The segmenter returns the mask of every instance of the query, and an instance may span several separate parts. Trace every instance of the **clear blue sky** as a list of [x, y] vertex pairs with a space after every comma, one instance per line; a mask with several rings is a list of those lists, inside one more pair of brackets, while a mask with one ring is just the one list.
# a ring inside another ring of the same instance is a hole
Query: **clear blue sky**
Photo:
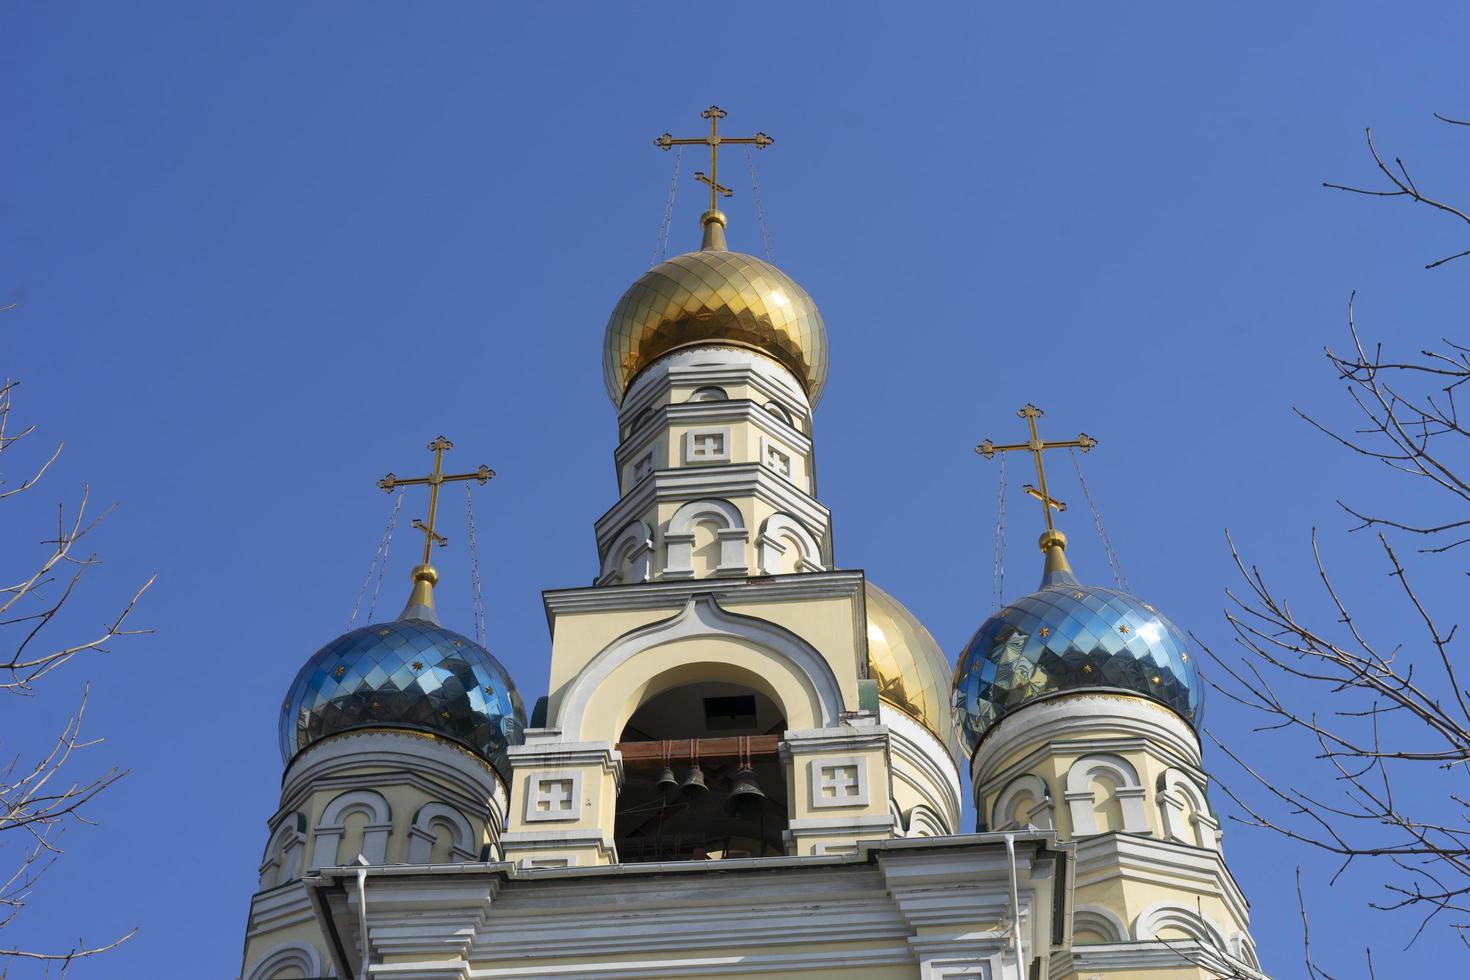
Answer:
[[[1203, 639], [1226, 646], [1223, 590], [1233, 582], [1223, 529], [1284, 586], [1307, 596], [1312, 524], [1372, 627], [1391, 632], [1397, 616], [1367, 540], [1347, 539], [1332, 500], [1348, 491], [1372, 502], [1405, 491], [1295, 421], [1293, 403], [1345, 421], [1345, 399], [1319, 352], [1344, 340], [1347, 294], [1357, 288], [1362, 329], [1407, 352], [1463, 325], [1470, 265], [1425, 272], [1424, 262], [1464, 247], [1463, 231], [1427, 211], [1320, 190], [1322, 178], [1371, 180], [1362, 127], [1417, 165], [1419, 183], [1469, 198], [1470, 133], [1433, 122], [1431, 111], [1469, 115], [1462, 5], [1252, 4], [1205, 12], [1199, 4], [960, 4], [52, 4], [11, 2], [0, 16], [0, 300], [20, 304], [0, 321], [0, 371], [24, 378], [18, 409], [67, 450], [39, 492], [5, 516], [6, 561], [38, 538], [48, 509], [89, 480], [99, 500], [122, 502], [96, 543], [108, 563], [77, 609], [80, 630], [155, 569], [161, 575], [138, 617], [159, 632], [57, 673], [41, 700], [4, 703], [6, 751], [33, 746], [92, 679], [92, 761], [133, 770], [97, 807], [7, 940], [54, 946], [142, 926], [132, 944], [74, 976], [232, 976], [281, 769], [273, 730], [280, 698], [303, 659], [344, 628], [390, 505], [373, 481], [424, 465], [423, 443], [441, 431], [456, 441], [455, 459], [500, 470], [477, 500], [491, 643], [530, 701], [544, 692], [548, 643], [539, 590], [588, 583], [597, 572], [592, 522], [614, 499], [614, 423], [597, 360], [606, 316], [654, 247], [673, 161], [649, 142], [663, 130], [697, 132], [699, 109], [719, 102], [736, 132], [763, 128], [778, 140], [757, 162], [776, 258], [821, 304], [831, 336], [832, 372], [816, 431], [823, 500], [834, 510], [838, 562], [863, 569], [917, 612], [952, 656], [989, 612], [997, 474], [970, 447], [1017, 434], [1016, 407], [1035, 400], [1054, 432], [1096, 434], [1088, 480], [1135, 590]], [[1381, 893], [1367, 867], [1327, 889], [1324, 863], [1267, 835], [1227, 825], [1226, 856], [1249, 897], [1263, 960], [1283, 978], [1301, 971], [1291, 868], [1302, 862], [1327, 963], [1351, 974], [1367, 936], [1385, 958], [1408, 940], [1413, 921], [1365, 909]], [[1295, 758], [1215, 697], [1207, 725], [1289, 782]], [[1035, 505], [1009, 500], [1008, 595], [1038, 578]], [[440, 600], [449, 625], [470, 630], [468, 578], [455, 505]], [[1080, 504], [1064, 518], [1082, 577], [1109, 578], [1072, 475], [1062, 468], [1057, 493]], [[730, 161], [732, 247], [761, 250], [742, 154]], [[672, 232], [677, 249], [694, 248], [699, 201], [687, 155]], [[1388, 974], [1465, 952], [1433, 931]], [[379, 612], [395, 613], [407, 590], [408, 548], [397, 550]]]

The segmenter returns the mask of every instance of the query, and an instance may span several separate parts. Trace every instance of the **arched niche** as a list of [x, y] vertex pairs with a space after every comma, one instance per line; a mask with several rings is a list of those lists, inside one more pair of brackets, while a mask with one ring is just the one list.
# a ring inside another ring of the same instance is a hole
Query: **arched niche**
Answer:
[[409, 832], [408, 863], [413, 864], [452, 863], [466, 863], [478, 859], [478, 850], [476, 837], [469, 821], [460, 811], [446, 804], [434, 802], [426, 804], [416, 813]]
[[1220, 824], [1212, 814], [1204, 792], [1190, 776], [1178, 768], [1170, 768], [1160, 775], [1157, 782], [1157, 804], [1159, 811], [1162, 833], [1165, 839], [1217, 851], [1220, 845]]
[[640, 520], [632, 522], [619, 533], [607, 550], [597, 584], [603, 585], [647, 582], [651, 579], [654, 553], [653, 532], [645, 522]]
[[[664, 538], [666, 552], [663, 576], [667, 578], [693, 578], [697, 573], [714, 574], [744, 574], [748, 569], [745, 550], [749, 534], [739, 509], [727, 500], [711, 498], [691, 501], [680, 507], [670, 519]], [[696, 543], [701, 529], [709, 533], [714, 553], [709, 559], [696, 563]]]
[[620, 862], [631, 863], [759, 857], [784, 854], [789, 815], [785, 770], [779, 754], [779, 738], [788, 726], [779, 706], [770, 697], [753, 687], [722, 680], [701, 679], [647, 695], [624, 725], [617, 742], [625, 768], [616, 806], [615, 839]]
[[1217, 925], [1202, 916], [1198, 911], [1167, 902], [1160, 902], [1148, 907], [1136, 918], [1133, 931], [1133, 938], [1139, 941], [1180, 940], [1192, 940], [1222, 952], [1229, 952], [1223, 933]]
[[299, 812], [292, 812], [282, 821], [269, 840], [260, 869], [259, 884], [262, 889], [273, 887], [294, 880], [300, 876], [301, 866], [305, 851], [307, 822], [305, 815]]
[[820, 548], [815, 538], [804, 525], [788, 514], [778, 513], [766, 519], [757, 538], [758, 560], [763, 574], [781, 574], [822, 571]]
[[[391, 830], [391, 811], [385, 798], [373, 790], [355, 790], [338, 795], [325, 807], [314, 831], [313, 868], [344, 866], [352, 862], [359, 852], [371, 865], [385, 864], [388, 835]], [[344, 840], [350, 846], [356, 839], [348, 840], [348, 822], [354, 818], [361, 823], [361, 848], [342, 847]]]
[[1073, 944], [1126, 942], [1129, 938], [1129, 931], [1125, 922], [1113, 911], [1103, 906], [1093, 905], [1080, 905], [1075, 908], [1073, 915]]
[[674, 687], [704, 681], [717, 681], [750, 688], [773, 701], [791, 729], [823, 728], [837, 720], [844, 708], [840, 686], [830, 666], [817, 650], [793, 633], [765, 620], [733, 614], [721, 609], [711, 595], [693, 596], [675, 617], [626, 633], [595, 656], [569, 685], [558, 708], [557, 726], [570, 738], [582, 741], [615, 741], [639, 705]]
[[315, 978], [326, 976], [321, 956], [315, 948], [301, 943], [289, 943], [274, 947], [265, 953], [246, 976], [244, 980], [285, 980], [292, 977]]
[[1110, 831], [1147, 834], [1149, 830], [1144, 804], [1145, 790], [1132, 763], [1120, 756], [1108, 754], [1081, 757], [1072, 764], [1066, 777], [1065, 792], [1074, 838]]
[[1046, 784], [1040, 777], [1033, 774], [1025, 774], [1012, 779], [997, 796], [991, 808], [989, 829], [994, 831], [1015, 830], [1055, 830], [1054, 808], [1050, 792]]

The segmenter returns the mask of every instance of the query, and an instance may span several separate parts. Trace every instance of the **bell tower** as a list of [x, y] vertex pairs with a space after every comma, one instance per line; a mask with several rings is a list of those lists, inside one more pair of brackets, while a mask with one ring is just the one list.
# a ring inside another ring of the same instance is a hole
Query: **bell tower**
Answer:
[[[710, 206], [701, 217], [702, 247], [652, 267], [629, 287], [608, 320], [603, 355], [605, 381], [618, 413], [617, 502], [595, 523], [600, 565], [593, 587], [544, 593], [552, 635], [550, 695], [534, 714], [525, 744], [513, 751], [513, 808], [503, 843], [507, 859], [532, 867], [854, 852], [860, 841], [957, 829], [958, 781], [948, 740], [947, 662], [925, 630], [886, 593], [875, 603], [861, 572], [834, 568], [830, 514], [817, 498], [812, 414], [827, 377], [827, 333], [819, 311], [806, 291], [776, 265], [726, 248], [727, 218], [715, 205], [732, 192], [718, 182], [718, 150], [727, 143], [771, 146], [770, 136], [728, 137], [717, 130], [724, 111], [710, 107], [708, 135], [685, 139], [663, 134], [655, 146], [708, 145]], [[883, 665], [875, 670], [869, 648], [875, 624]]]

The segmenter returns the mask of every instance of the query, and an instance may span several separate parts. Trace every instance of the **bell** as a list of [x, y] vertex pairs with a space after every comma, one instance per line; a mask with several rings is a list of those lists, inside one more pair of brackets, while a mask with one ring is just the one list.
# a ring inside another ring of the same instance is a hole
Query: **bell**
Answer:
[[656, 788], [659, 793], [664, 796], [670, 796], [678, 789], [680, 785], [671, 767], [665, 766], [656, 783]]
[[691, 766], [688, 774], [680, 785], [679, 789], [686, 798], [701, 796], [707, 792], [708, 788], [701, 768], [697, 763]]
[[765, 805], [766, 795], [759, 786], [754, 770], [747, 766], [738, 770], [733, 778], [733, 786], [725, 805], [726, 812], [729, 816], [740, 819], [750, 819], [760, 815]]

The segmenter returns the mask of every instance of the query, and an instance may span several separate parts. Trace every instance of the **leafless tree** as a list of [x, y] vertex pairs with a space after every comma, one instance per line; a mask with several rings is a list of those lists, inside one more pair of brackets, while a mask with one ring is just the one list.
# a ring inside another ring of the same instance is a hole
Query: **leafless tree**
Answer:
[[[69, 825], [88, 822], [82, 810], [126, 773], [113, 768], [98, 775], [73, 777], [73, 755], [98, 742], [82, 738], [82, 725], [89, 688], [84, 686], [78, 707], [49, 746], [31, 759], [12, 755], [0, 762], [0, 848], [10, 847], [8, 871], [0, 872], [0, 978], [18, 961], [32, 961], [64, 976], [74, 962], [113, 949], [131, 937], [135, 930], [105, 942], [90, 943], [81, 938], [68, 950], [46, 952], [8, 941], [5, 933], [24, 909], [35, 886], [61, 853], [60, 838]], [[56, 634], [69, 628], [62, 615], [86, 575], [100, 564], [97, 556], [83, 552], [85, 540], [106, 514], [88, 515], [88, 493], [84, 486], [79, 504], [70, 511], [61, 504], [54, 530], [46, 535], [35, 563], [0, 590], [0, 696], [33, 696], [40, 683], [65, 664], [81, 655], [105, 652], [110, 640], [149, 632], [125, 626], [136, 604], [153, 579], [136, 591], [117, 614], [94, 631], [60, 640]], [[16, 383], [7, 380], [0, 389], [0, 463], [10, 463], [21, 441], [34, 432], [33, 425], [13, 431], [11, 412]], [[60, 444], [29, 469], [27, 478], [12, 487], [0, 476], [0, 504], [35, 487], [62, 450]], [[18, 545], [20, 534], [8, 529], [6, 539]]]
[[[1300, 416], [1338, 445], [1403, 478], [1406, 487], [1389, 503], [1339, 500], [1355, 531], [1372, 534], [1390, 589], [1372, 598], [1401, 610], [1388, 636], [1361, 622], [1324, 561], [1315, 529], [1310, 540], [1326, 616], [1306, 614], [1230, 545], [1245, 586], [1232, 592], [1228, 618], [1238, 644], [1237, 657], [1212, 656], [1224, 675], [1211, 680], [1221, 694], [1263, 716], [1257, 731], [1303, 734], [1315, 748], [1314, 759], [1327, 790], [1301, 789], [1296, 778], [1256, 765], [1212, 734], [1214, 742], [1248, 774], [1256, 792], [1228, 793], [1245, 814], [1237, 819], [1341, 859], [1333, 881], [1354, 864], [1372, 862], [1385, 882], [1386, 896], [1373, 907], [1420, 913], [1411, 943], [1432, 923], [1443, 924], [1470, 948], [1470, 693], [1465, 688], [1455, 625], [1421, 597], [1435, 594], [1429, 583], [1462, 582], [1456, 558], [1470, 553], [1470, 483], [1466, 483], [1470, 432], [1458, 417], [1457, 397], [1470, 376], [1470, 349], [1453, 339], [1406, 356], [1362, 341], [1349, 299], [1345, 350], [1326, 349], [1327, 362], [1345, 386], [1359, 422], [1344, 429], [1298, 409]], [[1387, 166], [1368, 132], [1369, 154], [1388, 186], [1380, 191], [1327, 183], [1330, 188], [1427, 204], [1470, 225], [1467, 212], [1422, 194], [1400, 158]], [[1470, 254], [1467, 250], [1428, 264], [1431, 269]], [[1313, 963], [1307, 950], [1309, 975], [1329, 976]]]

